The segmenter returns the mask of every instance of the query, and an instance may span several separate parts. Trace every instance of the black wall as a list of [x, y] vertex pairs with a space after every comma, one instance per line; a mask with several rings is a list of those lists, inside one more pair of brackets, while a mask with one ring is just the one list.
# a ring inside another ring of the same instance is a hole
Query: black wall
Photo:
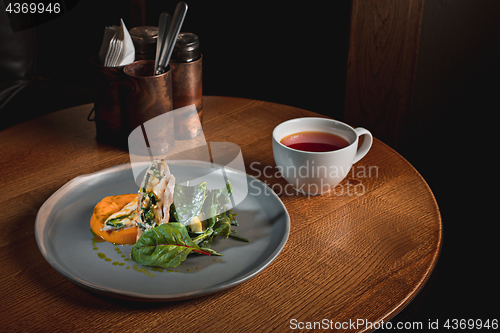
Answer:
[[500, 0], [425, 0], [422, 24], [408, 146], [404, 156], [411, 162], [427, 181], [435, 195], [442, 215], [443, 225], [443, 239], [441, 255], [428, 287], [423, 293], [423, 300], [412, 320], [422, 320], [426, 325], [428, 320], [441, 319], [441, 325], [446, 319], [459, 318], [494, 318], [497, 314], [496, 308], [489, 305], [488, 299], [498, 297], [499, 292], [495, 263], [497, 254], [496, 213], [496, 160], [497, 122], [500, 68]]
[[[204, 94], [251, 98], [291, 105], [339, 118], [343, 115], [344, 93], [350, 2], [338, 3], [334, 9], [328, 4], [318, 4], [260, 1], [245, 2], [188, 0], [189, 8], [182, 29], [199, 35], [204, 59]], [[89, 59], [99, 52], [105, 25], [118, 25], [121, 17], [130, 30], [131, 24], [130, 2], [122, 0], [81, 0], [73, 3], [74, 7], [62, 16], [35, 27], [37, 85], [24, 95], [38, 94], [38, 104], [46, 107], [47, 111], [53, 111], [70, 106], [92, 101], [91, 91], [92, 81]], [[164, 10], [172, 14], [178, 1], [160, 1], [148, 0], [146, 4], [146, 25], [158, 25], [159, 14]], [[30, 111], [30, 117], [45, 110]], [[27, 98], [18, 98], [21, 106]]]

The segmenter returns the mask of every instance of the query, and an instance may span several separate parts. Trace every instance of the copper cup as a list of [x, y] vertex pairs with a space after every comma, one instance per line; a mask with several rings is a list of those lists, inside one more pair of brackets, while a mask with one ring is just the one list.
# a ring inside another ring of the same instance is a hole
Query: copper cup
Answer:
[[[153, 149], [155, 154], [164, 153], [172, 149], [175, 142], [174, 133], [174, 121], [167, 121], [159, 126], [147, 126], [149, 120], [151, 125], [155, 122], [154, 118], [165, 114], [173, 110], [172, 85], [172, 72], [168, 66], [166, 73], [159, 75], [154, 75], [154, 60], [140, 60], [125, 66], [123, 71], [127, 79], [123, 89], [124, 94], [123, 107], [126, 116], [129, 133], [139, 126], [143, 126], [146, 143]], [[161, 121], [167, 117], [160, 117], [156, 120]], [[148, 128], [154, 128], [154, 130], [148, 130]]]
[[171, 61], [170, 64], [172, 68], [173, 94], [174, 109], [176, 109], [194, 104], [197, 110], [199, 121], [190, 113], [177, 113], [176, 118], [175, 135], [177, 139], [181, 140], [193, 138], [199, 135], [202, 131], [201, 125], [203, 113], [202, 106], [202, 55], [200, 58], [194, 61], [184, 63]]
[[126, 78], [123, 72], [123, 66], [119, 67], [105, 67], [99, 64], [97, 57], [91, 59], [91, 64], [95, 80], [95, 88], [94, 107], [91, 113], [95, 113], [92, 119], [90, 113], [88, 119], [96, 123], [96, 139], [100, 142], [125, 147], [128, 133], [124, 123], [121, 110], [121, 91], [120, 87]]

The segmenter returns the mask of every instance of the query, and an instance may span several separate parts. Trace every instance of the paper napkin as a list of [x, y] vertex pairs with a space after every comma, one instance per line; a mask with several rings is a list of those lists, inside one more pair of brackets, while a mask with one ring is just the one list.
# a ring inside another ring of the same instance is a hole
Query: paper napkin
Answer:
[[99, 54], [99, 59], [101, 64], [107, 67], [114, 67], [123, 66], [135, 61], [135, 48], [131, 37], [122, 19], [120, 26], [115, 26], [105, 27], [104, 35]]

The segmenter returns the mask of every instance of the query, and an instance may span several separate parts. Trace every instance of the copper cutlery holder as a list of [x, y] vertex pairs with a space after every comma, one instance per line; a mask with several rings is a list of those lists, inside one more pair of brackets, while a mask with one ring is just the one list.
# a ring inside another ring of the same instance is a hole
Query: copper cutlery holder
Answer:
[[[175, 123], [168, 124], [164, 134], [165, 136], [175, 135], [175, 139], [182, 140], [196, 137], [202, 132], [201, 123], [202, 118], [201, 79], [201, 59], [188, 63], [172, 63], [168, 71], [160, 75], [153, 75], [154, 60], [140, 60], [121, 67], [105, 67], [98, 64], [97, 59], [92, 59], [91, 62], [96, 79], [95, 88], [94, 108], [89, 116], [89, 120], [96, 122], [96, 139], [100, 142], [127, 149], [128, 145], [128, 136], [134, 129], [152, 119], [175, 109], [189, 105], [195, 104], [199, 119], [194, 119], [192, 113], [179, 112], [175, 118]], [[177, 89], [173, 89], [173, 82], [174, 78]], [[170, 137], [167, 142], [175, 142]]]
[[172, 85], [172, 71], [168, 70], [164, 73], [160, 75], [153, 75], [154, 69], [154, 60], [139, 60], [124, 67], [123, 71], [127, 77], [127, 81], [123, 85], [124, 94], [123, 101], [126, 104], [122, 107], [126, 112], [128, 120], [128, 128], [132, 130], [153, 118], [173, 110]]
[[92, 58], [91, 63], [95, 79], [95, 86], [94, 107], [88, 117], [88, 121], [94, 121], [96, 125], [96, 139], [100, 142], [126, 148], [128, 135], [127, 130], [126, 121], [123, 116], [121, 105], [121, 91], [120, 86], [126, 79], [123, 70], [124, 66], [118, 67], [107, 67], [100, 65], [97, 58]]

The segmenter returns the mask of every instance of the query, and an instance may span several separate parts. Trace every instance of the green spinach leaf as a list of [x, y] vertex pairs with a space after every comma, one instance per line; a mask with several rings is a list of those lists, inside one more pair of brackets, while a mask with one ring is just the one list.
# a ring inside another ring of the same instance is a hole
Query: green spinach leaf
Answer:
[[249, 241], [247, 238], [243, 237], [238, 234], [237, 233], [233, 228], [230, 232], [229, 236], [232, 238], [242, 241], [246, 242], [250, 242]]
[[209, 222], [207, 228], [212, 228], [219, 219], [219, 215], [227, 211], [226, 204], [230, 204], [230, 198], [232, 191], [232, 187], [228, 180], [226, 186], [220, 189], [212, 190], [207, 190], [207, 193], [204, 205], [203, 206], [203, 211]]
[[188, 225], [194, 217], [199, 215], [205, 201], [207, 189], [207, 185], [205, 181], [195, 186], [189, 186], [178, 184], [175, 185], [173, 196], [173, 203], [171, 207], [171, 211], [174, 216], [176, 221], [184, 225]]
[[136, 262], [142, 265], [166, 268], [173, 268], [179, 266], [181, 262], [185, 260], [188, 255], [193, 251], [201, 254], [210, 255], [211, 253], [202, 249], [192, 241], [187, 231], [186, 227], [179, 223], [175, 222], [171, 222], [160, 225], [143, 233], [132, 249], [131, 257]]
[[214, 228], [214, 233], [218, 236], [223, 236], [225, 239], [229, 236], [231, 228], [231, 221], [227, 215], [225, 214], [221, 214], [218, 220], [215, 224], [213, 230]]

